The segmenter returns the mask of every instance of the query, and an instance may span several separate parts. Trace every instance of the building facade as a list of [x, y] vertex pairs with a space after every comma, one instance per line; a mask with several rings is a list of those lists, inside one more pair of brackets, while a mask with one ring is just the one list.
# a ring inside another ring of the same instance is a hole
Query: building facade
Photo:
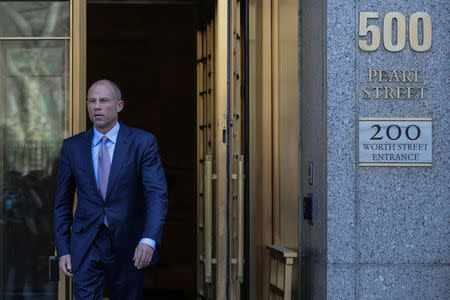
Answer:
[[53, 213], [54, 193], [61, 140], [89, 128], [85, 103], [86, 88], [93, 82], [104, 77], [119, 83], [126, 105], [119, 118], [125, 123], [156, 134], [169, 186], [169, 210], [161, 251], [161, 264], [146, 270], [145, 299], [446, 299], [450, 296], [449, 175], [449, 108], [445, 96], [449, 94], [449, 1], [414, 1], [258, 0], [236, 1], [73, 0], [69, 1], [0, 1], [0, 299], [72, 299], [72, 282], [54, 270]]

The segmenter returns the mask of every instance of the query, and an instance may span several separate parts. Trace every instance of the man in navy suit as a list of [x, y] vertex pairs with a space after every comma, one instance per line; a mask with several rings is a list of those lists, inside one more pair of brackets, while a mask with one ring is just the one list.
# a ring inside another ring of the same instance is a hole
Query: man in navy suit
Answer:
[[[89, 130], [64, 140], [62, 147], [56, 192], [54, 221], [56, 250], [58, 255], [60, 268], [66, 275], [74, 278], [74, 292], [76, 300], [102, 299], [105, 273], [109, 281], [111, 299], [125, 300], [142, 298], [145, 267], [156, 260], [156, 253], [160, 243], [167, 210], [167, 187], [164, 173], [157, 150], [157, 144], [154, 136], [144, 131], [126, 126], [118, 121], [118, 113], [122, 110], [124, 105], [119, 88], [112, 82], [105, 79], [96, 82], [89, 88], [87, 98], [87, 109], [94, 126]], [[73, 217], [74, 194], [76, 190], [77, 196], [76, 210]]]

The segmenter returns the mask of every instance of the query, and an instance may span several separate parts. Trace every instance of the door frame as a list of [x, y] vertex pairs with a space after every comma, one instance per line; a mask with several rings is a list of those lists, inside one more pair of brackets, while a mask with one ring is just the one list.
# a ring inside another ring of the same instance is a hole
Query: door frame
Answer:
[[87, 23], [87, 0], [71, 0], [71, 53], [71, 80], [72, 112], [71, 133], [76, 134], [86, 130], [86, 45], [87, 35], [86, 31]]
[[[249, 193], [248, 204], [249, 240], [250, 300], [269, 299], [270, 254], [266, 246], [272, 244], [286, 247], [299, 253], [299, 229], [301, 221], [301, 213], [299, 191], [299, 156], [300, 134], [299, 94], [298, 81], [299, 77], [298, 40], [298, 0], [245, 0], [248, 7], [248, 72], [248, 80], [249, 152], [248, 156], [249, 162]], [[300, 270], [294, 268], [294, 290], [300, 288], [297, 280]]]
[[[86, 40], [86, 18], [87, 0], [70, 0], [70, 69], [68, 78], [70, 89], [69, 135], [71, 136], [86, 130]], [[66, 277], [64, 273], [60, 270], [58, 285], [58, 300], [73, 300], [73, 282], [71, 278]], [[76, 196], [73, 210], [76, 210]]]
[[[247, 177], [248, 193], [246, 208], [247, 236], [248, 251], [246, 264], [246, 277], [251, 299], [267, 299], [269, 286], [269, 255], [264, 246], [271, 243], [296, 244], [295, 237], [299, 237], [298, 232], [300, 217], [298, 202], [298, 160], [293, 162], [297, 167], [287, 169], [286, 165], [280, 164], [281, 160], [280, 154], [298, 157], [299, 134], [293, 136], [292, 131], [284, 132], [285, 124], [297, 124], [296, 129], [299, 133], [298, 99], [292, 95], [298, 95], [298, 73], [287, 68], [286, 59], [292, 59], [291, 64], [298, 66], [298, 56], [290, 52], [287, 57], [283, 51], [288, 45], [281, 42], [284, 37], [280, 37], [284, 31], [279, 31], [288, 23], [284, 21], [294, 22], [292, 16], [295, 16], [295, 29], [298, 28], [297, 17], [297, 1], [289, 0], [244, 0], [247, 20], [245, 21], [249, 42], [245, 47], [248, 67], [244, 76], [249, 76], [244, 85], [248, 92], [246, 99], [248, 103], [248, 154], [245, 158], [248, 162], [246, 173]], [[71, 110], [70, 135], [76, 134], [86, 129], [85, 97], [86, 93], [86, 24], [87, 0], [70, 0], [71, 19], [70, 80]], [[227, 96], [227, 45], [219, 45], [217, 40], [215, 46], [222, 50], [217, 51], [216, 66], [217, 75], [224, 74], [222, 79], [217, 78], [216, 82], [222, 82], [223, 86], [216, 86], [217, 95], [224, 90]], [[58, 300], [72, 299], [70, 286], [64, 275], [60, 273]], [[227, 2], [223, 0], [218, 2], [222, 9], [216, 19], [221, 20], [224, 31], [218, 34], [227, 35], [228, 9]], [[284, 188], [279, 184], [282, 176], [296, 183], [297, 188]], [[297, 29], [289, 35], [290, 42], [298, 41]], [[282, 119], [280, 110], [296, 112]], [[291, 84], [281, 86], [285, 80], [282, 74], [288, 74]], [[292, 215], [291, 211], [299, 211], [297, 215]], [[293, 221], [297, 226], [289, 226]], [[286, 235], [286, 228], [290, 233]], [[222, 272], [227, 272], [221, 267]]]

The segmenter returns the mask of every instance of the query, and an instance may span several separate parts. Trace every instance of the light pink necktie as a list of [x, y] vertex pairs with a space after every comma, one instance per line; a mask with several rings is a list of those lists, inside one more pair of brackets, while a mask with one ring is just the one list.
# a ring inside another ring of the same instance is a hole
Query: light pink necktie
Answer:
[[102, 139], [102, 143], [99, 151], [98, 158], [98, 177], [99, 189], [102, 196], [105, 201], [110, 169], [110, 160], [108, 151], [106, 147], [106, 143], [109, 139], [105, 136], [103, 136]]
[[[99, 151], [98, 158], [98, 180], [99, 190], [103, 198], [105, 201], [107, 189], [110, 170], [110, 162], [109, 153], [106, 147], [106, 143], [109, 139], [105, 136], [103, 136], [102, 139], [102, 143]], [[104, 220], [104, 224], [108, 227], [108, 223], [105, 216]]]

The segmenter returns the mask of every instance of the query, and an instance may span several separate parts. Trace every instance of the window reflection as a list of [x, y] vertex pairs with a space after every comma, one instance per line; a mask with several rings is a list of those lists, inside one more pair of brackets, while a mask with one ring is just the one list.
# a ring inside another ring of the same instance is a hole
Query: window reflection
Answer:
[[2, 279], [1, 286], [4, 299], [57, 299], [56, 283], [49, 282], [47, 258], [54, 252], [53, 231], [53, 207], [57, 165], [62, 139], [68, 134], [68, 107], [69, 103], [68, 86], [68, 61], [69, 41], [61, 40], [30, 41], [0, 41], [0, 72], [1, 120], [0, 143], [2, 150], [0, 164], [3, 179], [1, 183], [3, 209], [0, 226], [2, 235], [1, 248], [3, 252], [1, 265]]
[[50, 37], [68, 37], [70, 34], [70, 13], [68, 1], [0, 1], [0, 37]]

